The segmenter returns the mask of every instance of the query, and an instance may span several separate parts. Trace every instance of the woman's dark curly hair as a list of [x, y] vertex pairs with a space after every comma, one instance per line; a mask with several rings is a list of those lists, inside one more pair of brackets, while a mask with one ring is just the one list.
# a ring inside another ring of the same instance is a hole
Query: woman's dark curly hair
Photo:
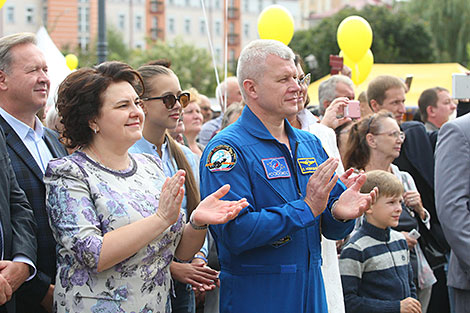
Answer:
[[104, 63], [92, 68], [82, 68], [71, 74], [60, 84], [58, 91], [58, 96], [56, 104], [59, 116], [64, 127], [62, 134], [65, 145], [70, 148], [83, 147], [87, 146], [92, 140], [93, 132], [88, 123], [99, 116], [103, 102], [103, 93], [111, 84], [124, 81], [130, 83], [135, 89], [140, 91], [139, 96], [144, 92], [144, 85], [141, 75], [130, 66], [121, 62], [113, 61]]

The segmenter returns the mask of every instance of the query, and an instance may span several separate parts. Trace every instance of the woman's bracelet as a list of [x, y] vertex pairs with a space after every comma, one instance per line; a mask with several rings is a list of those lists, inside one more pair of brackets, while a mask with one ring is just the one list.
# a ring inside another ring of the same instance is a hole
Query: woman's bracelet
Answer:
[[208, 263], [207, 257], [206, 259], [204, 256], [200, 255], [196, 255], [193, 257], [193, 261], [195, 259], [199, 259], [203, 260], [207, 265]]
[[189, 224], [190, 222], [191, 227], [195, 230], [207, 230], [208, 226], [209, 225], [205, 224], [201, 226], [196, 225], [193, 220], [193, 212], [190, 217]]

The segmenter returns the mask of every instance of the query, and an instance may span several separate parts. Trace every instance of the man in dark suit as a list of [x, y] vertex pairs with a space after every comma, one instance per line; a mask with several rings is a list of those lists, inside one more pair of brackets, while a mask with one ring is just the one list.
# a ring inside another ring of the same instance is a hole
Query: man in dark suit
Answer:
[[436, 149], [435, 162], [436, 204], [438, 214], [445, 236], [449, 243], [451, 248], [448, 277], [448, 285], [454, 289], [454, 305], [455, 313], [470, 313], [470, 307], [470, 114], [467, 114], [443, 125], [439, 132], [439, 136]]
[[37, 274], [33, 279], [22, 286], [17, 293], [17, 312], [23, 313], [51, 311], [55, 277], [56, 273], [56, 244], [49, 226], [47, 213], [45, 207], [45, 187], [43, 181], [43, 175], [50, 159], [66, 155], [66, 150], [59, 142], [56, 133], [42, 126], [41, 121], [36, 117], [36, 113], [44, 108], [49, 93], [50, 83], [47, 73], [47, 64], [43, 54], [36, 45], [36, 40], [34, 34], [26, 33], [20, 33], [0, 38], [0, 126], [5, 134], [8, 153], [19, 184], [25, 193], [33, 209], [35, 220], [38, 228], [37, 237], [38, 250], [37, 261]]
[[32, 210], [23, 191], [18, 185], [14, 172], [11, 165], [5, 142], [4, 133], [0, 130], [0, 176], [0, 255], [2, 256], [0, 262], [0, 312], [15, 313], [15, 298], [13, 294], [24, 281], [30, 279], [34, 276], [36, 257], [36, 242], [35, 233], [36, 227]]

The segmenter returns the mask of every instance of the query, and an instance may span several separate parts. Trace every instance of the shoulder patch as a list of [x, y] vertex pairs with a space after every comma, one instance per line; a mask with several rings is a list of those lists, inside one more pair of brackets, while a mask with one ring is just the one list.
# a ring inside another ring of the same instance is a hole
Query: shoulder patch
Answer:
[[268, 179], [283, 178], [291, 177], [291, 175], [285, 157], [277, 157], [273, 158], [261, 159], [264, 168]]
[[237, 161], [237, 156], [233, 148], [227, 145], [218, 145], [212, 149], [208, 155], [206, 165], [205, 165], [211, 172], [224, 171], [230, 171], [235, 165]]
[[302, 174], [307, 174], [314, 173], [315, 171], [318, 167], [318, 165], [315, 158], [313, 157], [309, 157], [311, 158], [301, 158], [297, 159], [298, 164], [300, 168]]

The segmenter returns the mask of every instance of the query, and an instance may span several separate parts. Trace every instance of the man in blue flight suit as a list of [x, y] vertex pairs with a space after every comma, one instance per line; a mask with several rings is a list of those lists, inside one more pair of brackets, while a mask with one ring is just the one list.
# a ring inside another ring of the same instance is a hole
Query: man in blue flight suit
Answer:
[[200, 166], [202, 196], [206, 196], [223, 184], [230, 183], [231, 189], [225, 198], [230, 199], [246, 198], [251, 205], [243, 210], [235, 220], [223, 225], [211, 226], [211, 231], [216, 241], [221, 267], [220, 312], [291, 312], [300, 313], [304, 312], [327, 313], [327, 307], [321, 269], [320, 231], [329, 239], [343, 239], [354, 227], [353, 219], [359, 216], [375, 201], [377, 190], [373, 190], [370, 194], [361, 194], [359, 190], [366, 178], [362, 175], [347, 189], [334, 173], [338, 163], [338, 159], [328, 158], [318, 138], [309, 133], [292, 128], [284, 117], [297, 111], [297, 103], [300, 89], [292, 50], [280, 42], [269, 40], [256, 40], [243, 49], [238, 62], [237, 75], [246, 106], [240, 118], [210, 141], [203, 154]]

